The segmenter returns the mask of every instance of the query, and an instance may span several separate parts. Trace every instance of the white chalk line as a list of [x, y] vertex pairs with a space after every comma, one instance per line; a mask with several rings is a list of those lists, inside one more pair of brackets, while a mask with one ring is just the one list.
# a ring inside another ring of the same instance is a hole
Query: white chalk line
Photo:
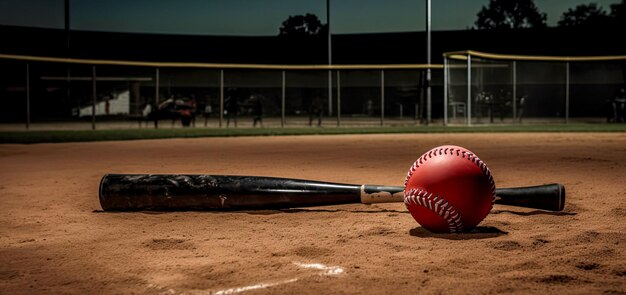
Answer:
[[344, 269], [338, 266], [328, 266], [321, 264], [317, 263], [313, 264], [305, 264], [297, 262], [292, 263], [300, 267], [308, 269], [317, 269], [323, 271], [320, 275], [332, 276], [339, 275], [344, 272]]
[[[253, 285], [222, 290], [217, 291], [213, 294], [218, 295], [234, 294], [252, 290], [263, 289], [295, 282], [303, 278], [304, 277], [299, 277], [290, 279], [277, 282], [267, 283], [261, 283]], [[336, 276], [344, 273], [344, 268], [337, 266], [328, 266], [318, 263], [307, 264], [298, 262], [293, 262], [293, 264], [302, 268], [319, 270], [322, 272], [313, 275], [328, 276]]]
[[[196, 290], [184, 293], [199, 294], [224, 295], [241, 293], [243, 292], [255, 290], [265, 289], [281, 285], [293, 283], [308, 277], [317, 276], [338, 276], [346, 272], [343, 267], [337, 266], [329, 266], [319, 263], [307, 263], [293, 262], [293, 264], [301, 268], [307, 269], [318, 270], [319, 272], [310, 275], [272, 282], [263, 282], [252, 285], [230, 288], [216, 291], [206, 290]], [[147, 288], [152, 289], [161, 290], [163, 294], [178, 294], [175, 290], [154, 284], [149, 284]]]
[[213, 294], [218, 295], [234, 294], [243, 292], [248, 291], [260, 289], [264, 289], [280, 285], [287, 284], [295, 282], [299, 280], [299, 278], [294, 278], [287, 280], [270, 283], [262, 283], [254, 285], [234, 288], [233, 288], [217, 291]]

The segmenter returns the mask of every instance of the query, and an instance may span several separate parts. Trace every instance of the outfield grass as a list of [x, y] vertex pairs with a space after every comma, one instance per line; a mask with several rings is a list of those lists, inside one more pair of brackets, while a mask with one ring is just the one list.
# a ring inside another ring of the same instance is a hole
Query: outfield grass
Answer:
[[197, 129], [192, 128], [178, 129], [141, 129], [60, 131], [8, 131], [0, 132], [0, 143], [18, 143], [22, 144], [43, 143], [76, 142], [123, 140], [181, 138], [216, 137], [251, 136], [300, 135], [363, 134], [420, 133], [449, 133], [496, 132], [626, 132], [626, 124], [548, 124], [544, 125], [530, 125], [464, 126], [447, 127], [441, 126], [380, 127], [343, 127], [321, 128], [243, 128]]

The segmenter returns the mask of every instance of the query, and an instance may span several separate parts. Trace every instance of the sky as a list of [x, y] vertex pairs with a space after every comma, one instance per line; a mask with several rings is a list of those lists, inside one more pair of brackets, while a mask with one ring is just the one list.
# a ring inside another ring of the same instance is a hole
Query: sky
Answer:
[[[77, 30], [179, 34], [253, 36], [268, 36], [277, 35], [282, 22], [292, 15], [315, 14], [326, 24], [326, 0], [124, 0], [70, 0], [70, 29]], [[331, 33], [339, 34], [425, 31], [426, 14], [426, 0], [330, 0], [330, 9]], [[64, 28], [64, 0], [0, 0], [0, 25], [9, 25], [52, 28]], [[432, 30], [464, 30], [473, 25], [479, 10], [488, 4], [489, 0], [432, 0]], [[540, 11], [546, 13], [549, 26], [555, 26], [563, 12], [578, 5], [594, 2], [609, 12], [611, 4], [620, 0], [534, 0]]]

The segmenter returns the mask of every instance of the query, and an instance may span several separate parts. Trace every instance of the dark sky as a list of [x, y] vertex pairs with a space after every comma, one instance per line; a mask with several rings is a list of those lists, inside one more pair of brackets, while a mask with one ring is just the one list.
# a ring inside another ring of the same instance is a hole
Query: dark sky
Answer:
[[[121, 0], [108, 0], [104, 1], [88, 0], [70, 0], [71, 12], [71, 28], [78, 30], [187, 34], [226, 35], [276, 35], [281, 24], [289, 15], [312, 13], [317, 15], [322, 22], [326, 23], [326, 0], [320, 0]], [[425, 0], [333, 0], [331, 4], [331, 30], [333, 34], [420, 31], [425, 30]], [[0, 0], [0, 24], [9, 25], [64, 28], [64, 0]], [[488, 0], [432, 0], [432, 22], [433, 30], [461, 30], [473, 25], [477, 13], [481, 7], [488, 4]], [[541, 12], [547, 13], [549, 26], [555, 26], [563, 12], [580, 4], [588, 4], [590, 0], [534, 0]], [[609, 12], [609, 5], [619, 0], [595, 0], [595, 2]]]

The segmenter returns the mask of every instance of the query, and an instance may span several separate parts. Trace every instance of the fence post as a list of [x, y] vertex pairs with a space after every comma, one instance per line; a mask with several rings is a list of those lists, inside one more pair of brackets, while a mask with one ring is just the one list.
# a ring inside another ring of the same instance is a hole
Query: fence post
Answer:
[[385, 107], [384, 109], [385, 103], [385, 91], [384, 89], [385, 85], [384, 78], [385, 80], [384, 70], [381, 70], [381, 120], [380, 125], [383, 126], [384, 126], [384, 117]]
[[329, 69], [328, 72], [328, 99], [329, 116], [332, 116], [333, 109], [332, 106], [333, 95], [332, 92], [332, 70]]
[[444, 78], [443, 76], [444, 96], [444, 126], [448, 126], [448, 82], [449, 84], [448, 77], [448, 61], [447, 56], [444, 56], [444, 65], [443, 72]]
[[25, 89], [26, 95], [26, 130], [29, 130], [30, 126], [30, 96], [29, 67], [29, 63], [26, 63], [26, 85]]
[[220, 71], [220, 96], [219, 123], [219, 128], [222, 128], [223, 123], [224, 105], [224, 71], [222, 68]]
[[340, 127], [341, 125], [341, 116], [340, 118], [341, 112], [341, 89], [340, 76], [340, 72], [341, 71], [337, 70], [337, 114], [337, 126]]
[[286, 92], [286, 75], [285, 70], [282, 70], [282, 85], [281, 104], [281, 127], [284, 128], [285, 126], [286, 120], [285, 116]]
[[[159, 76], [159, 68], [157, 67], [155, 71], [155, 108], [154, 106], [153, 112], [155, 112], [155, 114], [158, 114], [159, 98], [160, 94], [159, 92], [160, 84], [159, 86], [160, 81]], [[154, 115], [154, 125], [155, 129], [158, 129], [158, 115]]]
[[467, 125], [470, 126], [471, 124], [471, 115], [472, 111], [471, 104], [471, 56], [468, 52], [467, 59], [467, 112], [466, 116], [467, 118]]
[[565, 123], [568, 124], [569, 122], [569, 114], [570, 94], [570, 65], [569, 61], [567, 62], [566, 63], [566, 75], [565, 104]]
[[513, 106], [513, 122], [515, 123], [517, 116], [517, 98], [516, 100], [517, 94], [517, 85], [516, 66], [516, 61], [513, 61], [512, 64], [512, 80], [513, 87], [512, 91], [513, 101], [512, 100]]
[[92, 67], [92, 131], [96, 129], [95, 123], [96, 125], [96, 105], [97, 101], [96, 80], [96, 69], [95, 65], [93, 66]]

